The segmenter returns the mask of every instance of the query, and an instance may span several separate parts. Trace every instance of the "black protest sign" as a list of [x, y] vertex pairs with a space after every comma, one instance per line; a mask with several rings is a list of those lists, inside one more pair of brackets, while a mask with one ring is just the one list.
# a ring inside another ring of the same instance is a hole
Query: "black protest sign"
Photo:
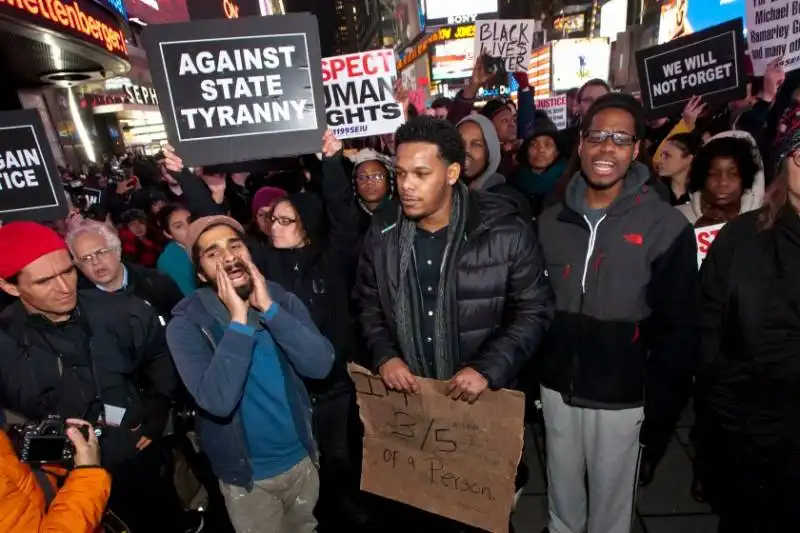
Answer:
[[326, 124], [317, 20], [313, 15], [303, 13], [282, 16], [241, 18], [233, 20], [203, 20], [185, 24], [149, 25], [144, 34], [152, 75], [169, 140], [186, 163], [192, 165], [211, 165], [319, 152]]
[[0, 112], [0, 220], [4, 222], [16, 220], [52, 221], [65, 218], [69, 209], [67, 200], [54, 157], [51, 151], [39, 113], [35, 110]]
[[694, 96], [702, 96], [704, 101], [712, 105], [742, 98], [746, 93], [746, 82], [743, 63], [744, 45], [742, 20], [739, 18], [669, 42], [665, 44], [636, 52], [636, 58], [643, 104], [651, 117], [664, 117], [680, 114], [687, 101]]

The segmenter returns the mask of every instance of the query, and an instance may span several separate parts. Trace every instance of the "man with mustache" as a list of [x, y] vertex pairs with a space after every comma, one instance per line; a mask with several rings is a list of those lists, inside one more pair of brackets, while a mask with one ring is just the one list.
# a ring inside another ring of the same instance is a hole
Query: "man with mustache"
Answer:
[[[547, 280], [538, 243], [530, 225], [518, 217], [519, 206], [504, 196], [469, 190], [461, 179], [465, 158], [464, 143], [457, 129], [447, 122], [423, 116], [411, 119], [397, 130], [396, 181], [402, 209], [396, 213], [380, 212], [367, 235], [358, 271], [355, 293], [360, 305], [360, 320], [374, 368], [389, 388], [411, 394], [420, 391], [416, 376], [449, 381], [448, 394], [453, 401], [475, 402], [487, 388], [513, 387], [524, 364], [532, 357], [552, 317], [552, 292]], [[422, 513], [417, 517], [402, 516], [413, 524], [408, 531], [472, 531], [460, 525]]]
[[319, 380], [327, 376], [334, 361], [333, 347], [317, 330], [306, 308], [297, 297], [265, 279], [253, 264], [241, 224], [228, 216], [209, 216], [194, 221], [189, 228], [187, 243], [199, 282], [205, 285], [177, 305], [167, 331], [168, 344], [182, 380], [199, 407], [196, 425], [201, 448], [209, 458], [215, 474], [220, 480], [231, 520], [237, 532], [310, 533], [317, 530], [313, 511], [318, 497], [317, 450], [311, 432], [311, 405], [300, 376]]
[[[641, 426], [645, 418], [659, 427], [674, 423], [691, 380], [699, 342], [698, 319], [698, 280], [694, 232], [685, 219], [646, 184], [650, 170], [635, 160], [646, 132], [641, 105], [628, 94], [610, 94], [599, 98], [584, 117], [578, 150], [581, 167], [569, 183], [563, 202], [545, 211], [539, 219], [541, 241], [556, 300], [556, 314], [540, 355], [543, 412], [547, 431], [550, 533], [584, 533], [605, 533], [626, 533], [630, 532]], [[588, 477], [588, 499], [584, 478]]]

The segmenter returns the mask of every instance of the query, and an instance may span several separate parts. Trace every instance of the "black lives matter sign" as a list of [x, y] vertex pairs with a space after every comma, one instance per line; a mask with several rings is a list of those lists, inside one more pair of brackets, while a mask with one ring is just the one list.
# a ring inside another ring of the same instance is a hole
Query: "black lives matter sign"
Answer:
[[321, 61], [316, 18], [308, 14], [230, 20], [204, 20], [186, 24], [154, 25], [146, 27], [145, 40], [152, 73], [169, 139], [180, 156], [191, 165], [208, 165], [319, 152], [325, 126], [325, 112], [321, 78]]
[[745, 96], [746, 86], [743, 63], [744, 49], [742, 19], [736, 19], [658, 46], [636, 52], [636, 58], [643, 103], [650, 116], [662, 117], [680, 114], [687, 101], [695, 95], [703, 97], [704, 101], [712, 105], [739, 99]]
[[0, 112], [0, 220], [4, 222], [15, 220], [50, 221], [65, 218], [69, 208], [53, 155], [50, 149], [40, 116], [36, 110]]

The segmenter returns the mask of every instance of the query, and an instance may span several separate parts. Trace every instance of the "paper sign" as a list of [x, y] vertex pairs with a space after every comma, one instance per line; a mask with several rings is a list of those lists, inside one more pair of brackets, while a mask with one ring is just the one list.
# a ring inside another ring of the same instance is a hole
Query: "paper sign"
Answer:
[[697, 250], [698, 268], [701, 266], [703, 261], [707, 255], [709, 249], [714, 240], [721, 229], [726, 224], [723, 223], [715, 225], [707, 226], [695, 229]]
[[746, 92], [746, 82], [743, 68], [744, 46], [742, 23], [741, 19], [736, 19], [664, 44], [635, 52], [644, 106], [653, 118], [679, 115], [688, 100], [694, 96], [701, 96], [705, 102], [711, 104], [724, 103], [743, 98]]
[[356, 387], [360, 413], [365, 429], [361, 488], [366, 491], [414, 506], [457, 521], [493, 532], [506, 533], [515, 493], [515, 476], [522, 452], [523, 440], [524, 395], [518, 391], [485, 391], [474, 405], [452, 400], [445, 395], [446, 382], [420, 378], [421, 394], [408, 395], [387, 390], [381, 379], [360, 366], [349, 364], [349, 370]]
[[768, 64], [776, 59], [780, 59], [785, 71], [791, 71], [800, 67], [800, 4], [794, 1], [784, 0], [750, 0], [746, 2], [746, 26], [748, 30], [749, 51], [755, 76], [763, 76]]
[[393, 133], [404, 121], [402, 106], [394, 98], [393, 85], [396, 75], [394, 55], [390, 48], [322, 59], [322, 77], [324, 88], [327, 125], [339, 139], [343, 139]]
[[475, 57], [479, 57], [484, 54], [497, 58], [505, 59], [505, 67], [508, 72], [527, 72], [530, 60], [530, 55], [532, 50], [535, 26], [535, 20], [520, 19], [512, 20], [485, 20], [476, 22]]
[[29, 110], [0, 112], [0, 221], [5, 222], [16, 220], [51, 221], [65, 218], [69, 208], [61, 179], [38, 110]]
[[160, 107], [170, 142], [188, 165], [211, 165], [320, 152], [323, 132], [326, 128], [319, 39], [316, 17], [305, 12], [283, 16], [238, 18], [234, 20], [202, 20], [189, 23], [148, 25], [143, 34]]
[[556, 126], [560, 130], [567, 128], [567, 99], [566, 95], [537, 99], [535, 101], [535, 105], [536, 109], [545, 111], [548, 117]]

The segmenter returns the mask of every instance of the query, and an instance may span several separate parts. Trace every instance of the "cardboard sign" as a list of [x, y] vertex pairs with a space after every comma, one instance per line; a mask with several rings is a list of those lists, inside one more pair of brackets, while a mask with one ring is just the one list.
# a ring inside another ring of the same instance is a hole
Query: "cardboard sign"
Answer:
[[560, 130], [567, 128], [567, 120], [568, 116], [567, 111], [567, 99], [566, 95], [562, 95], [548, 98], [535, 99], [535, 104], [536, 108], [545, 111], [548, 117], [556, 126]]
[[38, 110], [29, 110], [0, 112], [0, 221], [5, 222], [16, 220], [51, 221], [65, 218], [69, 209], [67, 199], [53, 155]]
[[394, 53], [390, 48], [322, 59], [322, 79], [324, 87], [326, 114], [328, 126], [338, 138], [343, 139], [393, 133], [404, 121], [402, 106], [394, 99], [393, 86], [396, 75]]
[[711, 245], [719, 232], [725, 224], [723, 223], [714, 225], [701, 227], [695, 229], [697, 249], [698, 268], [700, 268], [706, 256]]
[[325, 124], [324, 98], [321, 80], [321, 63], [317, 21], [313, 15], [302, 13], [290, 15], [258, 18], [251, 17], [232, 20], [203, 20], [185, 24], [147, 25], [144, 37], [160, 108], [170, 142], [188, 165], [208, 165], [296, 155], [320, 151]]
[[516, 20], [485, 20], [476, 22], [475, 57], [479, 57], [484, 54], [497, 58], [505, 59], [505, 67], [508, 72], [527, 72], [534, 40], [535, 20], [522, 19]]
[[356, 387], [361, 417], [365, 428], [361, 488], [366, 491], [411, 505], [448, 518], [493, 532], [506, 533], [514, 498], [516, 469], [522, 454], [524, 420], [524, 395], [518, 391], [485, 391], [474, 405], [452, 400], [445, 395], [446, 382], [420, 378], [421, 394], [408, 395], [387, 390], [382, 380], [362, 367], [350, 363], [349, 371]]
[[713, 27], [669, 42], [662, 45], [637, 51], [636, 56], [640, 85], [643, 97], [643, 104], [652, 117], [663, 117], [680, 114], [687, 101], [693, 96], [702, 96], [704, 101], [711, 104], [723, 103], [743, 98], [746, 93], [746, 82], [743, 67], [744, 47], [742, 23], [740, 18]]
[[789, 0], [752, 0], [745, 3], [746, 7], [746, 26], [748, 30], [749, 51], [755, 76], [763, 76], [768, 64], [776, 59], [780, 59], [785, 71], [790, 71], [800, 68], [800, 21], [800, 4]]

